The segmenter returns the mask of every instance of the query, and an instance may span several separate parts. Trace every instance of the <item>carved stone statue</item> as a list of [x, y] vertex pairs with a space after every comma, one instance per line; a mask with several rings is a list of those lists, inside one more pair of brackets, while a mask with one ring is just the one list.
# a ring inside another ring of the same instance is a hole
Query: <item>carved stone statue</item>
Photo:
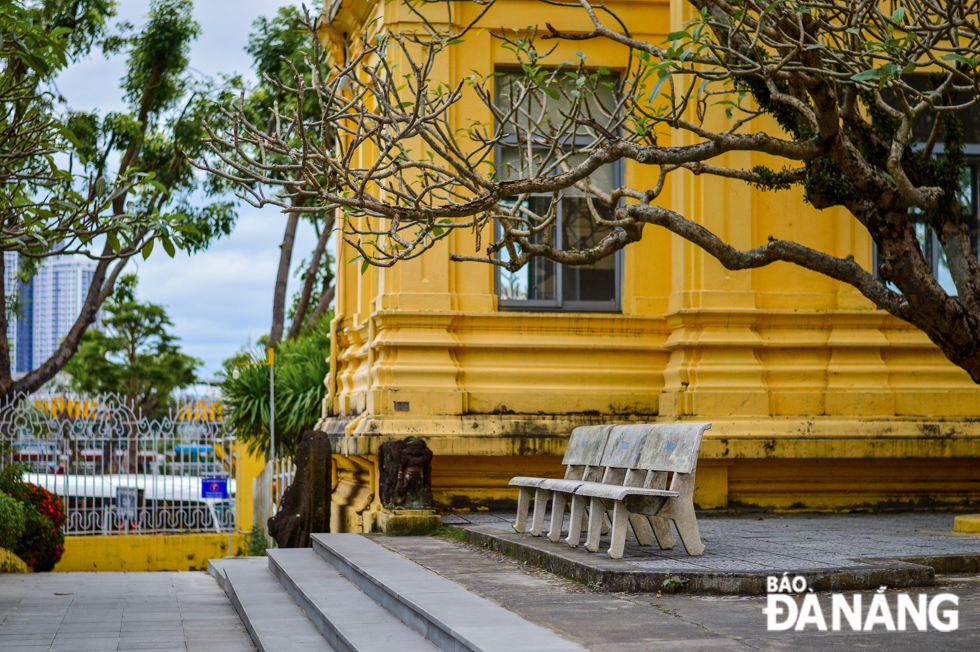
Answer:
[[433, 502], [431, 487], [431, 462], [433, 454], [423, 440], [415, 437], [409, 437], [403, 440], [383, 443], [379, 449], [379, 478], [381, 503], [385, 508], [401, 510], [431, 510]]
[[280, 548], [296, 548], [311, 547], [310, 534], [329, 532], [332, 479], [331, 474], [331, 446], [329, 436], [325, 433], [317, 431], [304, 432], [294, 457], [297, 473], [292, 483], [282, 495], [278, 513], [267, 521], [269, 532]]

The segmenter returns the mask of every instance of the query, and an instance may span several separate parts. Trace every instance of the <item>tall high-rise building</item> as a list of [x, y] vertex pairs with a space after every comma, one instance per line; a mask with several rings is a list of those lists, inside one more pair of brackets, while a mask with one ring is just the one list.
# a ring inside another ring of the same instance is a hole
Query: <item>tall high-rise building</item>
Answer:
[[[4, 252], [3, 256], [4, 268], [4, 295], [8, 306], [12, 304], [12, 301], [16, 296], [20, 283], [18, 277], [18, 255], [14, 252]], [[7, 338], [11, 363], [12, 371], [19, 371], [18, 359], [17, 357], [20, 352], [17, 339], [19, 333], [20, 319], [8, 312], [8, 319]]]
[[[19, 297], [20, 312], [16, 319], [10, 319], [8, 326], [8, 337], [12, 367], [14, 372], [28, 372], [50, 357], [71, 328], [78, 316], [93, 278], [96, 263], [85, 259], [55, 256], [45, 259], [36, 274], [25, 283], [18, 279], [18, 255], [11, 252], [4, 252], [4, 286], [8, 301], [15, 296]], [[99, 314], [96, 325], [101, 321]]]

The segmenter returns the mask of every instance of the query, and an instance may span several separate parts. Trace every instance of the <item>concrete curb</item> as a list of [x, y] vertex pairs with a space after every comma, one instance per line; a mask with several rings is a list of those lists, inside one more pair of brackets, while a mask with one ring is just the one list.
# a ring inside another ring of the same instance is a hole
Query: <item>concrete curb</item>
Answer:
[[[683, 582], [681, 590], [686, 593], [765, 595], [767, 576], [786, 573], [806, 577], [807, 586], [817, 591], [873, 590], [883, 585], [893, 588], [924, 587], [934, 585], [936, 573], [980, 572], [980, 553], [916, 557], [856, 559], [854, 566], [825, 569], [785, 569], [778, 571], [717, 571], [697, 572], [683, 571], [669, 574]], [[669, 592], [663, 585], [669, 573], [658, 571], [624, 569], [622, 561], [609, 559], [603, 555], [590, 553], [581, 548], [573, 549], [562, 543], [552, 543], [546, 539], [502, 531], [494, 527], [474, 525], [457, 525], [467, 536], [469, 542], [579, 582], [614, 592]]]
[[961, 533], [980, 533], [980, 514], [975, 514], [971, 515], [963, 515], [957, 516], [954, 520], [954, 531]]

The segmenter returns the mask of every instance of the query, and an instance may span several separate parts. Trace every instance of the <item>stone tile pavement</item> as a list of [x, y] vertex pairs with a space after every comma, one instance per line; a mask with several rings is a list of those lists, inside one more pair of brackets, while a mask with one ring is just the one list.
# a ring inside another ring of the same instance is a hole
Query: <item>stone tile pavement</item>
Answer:
[[255, 650], [246, 630], [230, 601], [214, 579], [202, 572], [175, 573], [64, 573], [0, 575], [0, 649], [4, 652], [62, 652], [153, 650], [196, 652], [250, 652]]
[[[676, 572], [817, 570], [856, 566], [854, 561], [870, 558], [892, 558], [946, 555], [980, 554], [980, 535], [953, 533], [954, 514], [944, 513], [873, 514], [802, 514], [731, 517], [699, 517], [698, 524], [706, 549], [701, 557], [689, 557], [679, 541], [673, 550], [661, 550], [656, 546], [641, 548], [632, 537], [628, 539], [622, 562], [624, 568]], [[443, 516], [444, 524], [460, 526], [475, 525], [505, 533], [513, 533], [514, 513], [474, 513]], [[608, 547], [608, 535], [603, 535], [599, 555]], [[568, 550], [564, 543], [552, 544], [545, 543]], [[546, 519], [545, 533], [551, 524]]]
[[[880, 623], [870, 631], [819, 631], [811, 624], [802, 631], [767, 632], [766, 597], [754, 595], [705, 595], [645, 593], [612, 593], [588, 587], [478, 546], [434, 537], [384, 537], [377, 541], [402, 555], [541, 626], [546, 627], [594, 652], [648, 652], [661, 650], [691, 652], [855, 652], [976, 652], [980, 647], [980, 574], [939, 576], [935, 586], [919, 589], [887, 589], [884, 593], [889, 604], [895, 605], [898, 593], [924, 594], [953, 593], [959, 597], [958, 628], [953, 632], [920, 631], [910, 626], [907, 631], [887, 631]], [[863, 614], [867, 615], [874, 590], [863, 591]], [[819, 600], [829, 619], [831, 597], [821, 593]], [[845, 593], [847, 600], [853, 601], [855, 593]]]

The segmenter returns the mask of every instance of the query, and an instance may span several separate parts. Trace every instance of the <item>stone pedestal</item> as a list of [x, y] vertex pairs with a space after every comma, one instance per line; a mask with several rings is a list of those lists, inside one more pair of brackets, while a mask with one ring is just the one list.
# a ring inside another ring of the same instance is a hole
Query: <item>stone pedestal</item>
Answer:
[[421, 534], [428, 533], [441, 525], [441, 520], [435, 510], [383, 509], [377, 515], [377, 527], [383, 534]]

